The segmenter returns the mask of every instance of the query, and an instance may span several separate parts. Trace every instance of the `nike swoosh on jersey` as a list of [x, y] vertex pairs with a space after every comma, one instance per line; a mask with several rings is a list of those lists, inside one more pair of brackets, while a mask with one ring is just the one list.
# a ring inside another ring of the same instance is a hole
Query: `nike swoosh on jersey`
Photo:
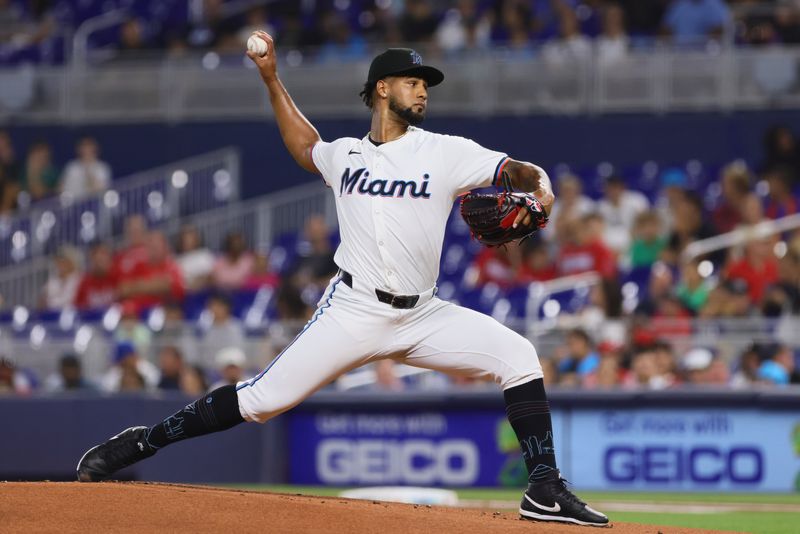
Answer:
[[359, 154], [361, 154], [361, 152], [358, 152], [354, 151], [351, 149], [348, 153], [348, 155]]
[[524, 494], [525, 498], [534, 506], [543, 510], [556, 513], [561, 510], [559, 503], [555, 502], [552, 507], [539, 504], [528, 496], [527, 494]]

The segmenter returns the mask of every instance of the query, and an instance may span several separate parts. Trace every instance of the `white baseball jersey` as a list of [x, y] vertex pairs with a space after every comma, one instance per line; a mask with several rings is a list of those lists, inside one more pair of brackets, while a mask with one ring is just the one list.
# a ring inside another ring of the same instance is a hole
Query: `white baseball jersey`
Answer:
[[470, 190], [493, 185], [508, 158], [506, 154], [487, 149], [466, 138], [433, 133], [410, 126], [407, 133], [395, 140], [375, 146], [366, 135], [363, 139], [342, 138], [332, 142], [319, 142], [312, 149], [312, 160], [335, 195], [341, 239], [334, 259], [340, 267], [377, 288], [396, 294], [419, 294], [433, 287], [437, 279], [446, 223], [456, 197]]
[[[318, 142], [312, 149], [312, 160], [335, 196], [341, 239], [334, 260], [353, 277], [335, 275], [318, 304], [315, 314], [296, 338], [258, 375], [237, 385], [239, 408], [244, 420], [264, 422], [292, 407], [346, 371], [382, 359], [391, 358], [409, 365], [493, 380], [506, 389], [542, 377], [542, 370], [535, 350], [528, 340], [490, 317], [436, 298], [434, 292], [446, 223], [457, 195], [495, 183], [508, 157], [463, 138], [431, 133], [412, 127], [400, 138], [377, 146], [368, 139], [342, 138], [330, 143]], [[397, 295], [419, 295], [411, 307], [396, 307], [378, 299], [376, 288]]]

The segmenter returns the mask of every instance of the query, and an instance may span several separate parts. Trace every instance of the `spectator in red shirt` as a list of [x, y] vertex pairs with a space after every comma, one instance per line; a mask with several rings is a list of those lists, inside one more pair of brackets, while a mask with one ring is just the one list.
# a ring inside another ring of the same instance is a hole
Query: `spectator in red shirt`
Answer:
[[[672, 337], [680, 339], [686, 339], [692, 332], [692, 315], [684, 306], [678, 297], [671, 293], [659, 299], [656, 303], [656, 308], [650, 322], [650, 328], [660, 336], [668, 339]], [[676, 340], [676, 346], [680, 346]]]
[[550, 256], [547, 245], [542, 239], [529, 239], [523, 243], [523, 253], [522, 264], [520, 267], [518, 280], [522, 283], [527, 283], [550, 280], [556, 277], [556, 268]]
[[778, 262], [773, 252], [772, 241], [767, 239], [750, 241], [745, 247], [745, 253], [743, 258], [736, 260], [729, 264], [725, 272], [725, 279], [730, 280], [741, 279], [748, 283], [748, 295], [752, 303], [756, 304], [760, 302], [767, 287], [778, 281]]
[[475, 286], [482, 286], [488, 283], [494, 283], [504, 288], [512, 287], [517, 281], [521, 260], [519, 247], [513, 244], [503, 247], [483, 248], [476, 258], [471, 268], [475, 273]]
[[605, 278], [612, 278], [616, 276], [616, 260], [611, 249], [604, 244], [598, 231], [602, 229], [602, 217], [596, 214], [587, 214], [577, 221], [571, 222], [565, 235], [566, 241], [561, 248], [557, 263], [558, 275], [565, 276], [595, 271]]
[[139, 264], [127, 280], [120, 281], [119, 292], [121, 298], [133, 303], [139, 312], [143, 310], [154, 306], [182, 300], [185, 290], [180, 269], [171, 256], [167, 239], [161, 231], [152, 231], [147, 238], [148, 262]]
[[83, 276], [79, 284], [75, 301], [75, 306], [82, 310], [96, 310], [107, 308], [115, 301], [116, 295], [117, 279], [113, 272], [113, 261], [111, 249], [106, 243], [98, 242], [91, 246], [89, 253], [89, 269]]
[[752, 181], [751, 175], [745, 164], [741, 162], [734, 162], [723, 168], [721, 181], [722, 195], [720, 203], [714, 210], [712, 214], [712, 221], [717, 230], [722, 233], [729, 232], [742, 222], [742, 208], [750, 190]]
[[125, 238], [126, 244], [119, 250], [114, 258], [113, 268], [115, 274], [120, 282], [126, 281], [139, 266], [148, 261], [148, 250], [146, 243], [148, 234], [147, 223], [143, 216], [139, 215], [132, 215], [125, 220]]

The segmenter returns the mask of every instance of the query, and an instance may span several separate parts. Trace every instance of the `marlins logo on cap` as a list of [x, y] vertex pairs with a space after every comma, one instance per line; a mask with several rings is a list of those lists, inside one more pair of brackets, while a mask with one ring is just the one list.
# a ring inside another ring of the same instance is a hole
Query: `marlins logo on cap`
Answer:
[[389, 76], [417, 76], [427, 81], [429, 87], [437, 85], [443, 81], [444, 77], [443, 73], [437, 69], [428, 65], [424, 65], [421, 55], [412, 49], [404, 48], [391, 48], [373, 58], [368, 75], [368, 82], [372, 83]]

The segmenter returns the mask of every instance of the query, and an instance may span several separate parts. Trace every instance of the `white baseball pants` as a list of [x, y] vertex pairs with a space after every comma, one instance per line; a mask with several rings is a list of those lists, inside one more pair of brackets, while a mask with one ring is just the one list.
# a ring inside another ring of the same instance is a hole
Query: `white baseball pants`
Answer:
[[356, 280], [351, 289], [337, 276], [331, 281], [312, 318], [292, 342], [258, 375], [236, 385], [241, 416], [247, 421], [264, 422], [291, 408], [347, 371], [380, 359], [389, 358], [408, 365], [472, 377], [490, 377], [505, 390], [543, 376], [536, 350], [528, 340], [488, 316], [434, 297], [412, 309], [397, 309], [377, 300], [373, 289], [360, 287]]

